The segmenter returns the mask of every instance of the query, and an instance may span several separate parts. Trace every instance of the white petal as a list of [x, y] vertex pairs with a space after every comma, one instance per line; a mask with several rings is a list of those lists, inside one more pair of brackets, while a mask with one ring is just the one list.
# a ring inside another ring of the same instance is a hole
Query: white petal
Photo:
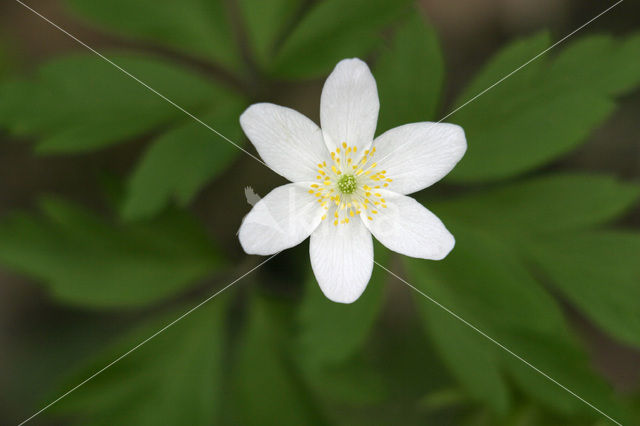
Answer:
[[366, 287], [371, 276], [373, 265], [373, 246], [371, 234], [357, 217], [346, 224], [340, 224], [336, 226], [329, 220], [324, 220], [316, 230], [312, 233], [310, 241], [310, 255], [312, 268], [321, 289], [327, 298], [335, 302], [344, 303], [351, 303], [358, 299]]
[[379, 109], [379, 101], [375, 79], [366, 64], [358, 58], [341, 60], [326, 81], [321, 96], [320, 116], [322, 130], [326, 134], [325, 141], [330, 151], [334, 150], [336, 145], [345, 142], [349, 145], [357, 147], [361, 152], [368, 148], [372, 142], [376, 127]]
[[362, 218], [368, 228], [377, 239], [388, 248], [396, 252], [412, 257], [437, 260], [443, 259], [453, 248], [455, 244], [455, 239], [445, 227], [438, 217], [412, 198], [389, 191], [379, 191], [381, 197], [374, 197], [384, 199], [388, 208], [375, 206], [362, 212]]
[[378, 163], [378, 168], [387, 171], [387, 176], [392, 179], [389, 189], [397, 193], [408, 194], [418, 191], [433, 184], [448, 174], [463, 156], [467, 146], [464, 131], [460, 126], [444, 123], [423, 122], [408, 124], [394, 128], [384, 133], [375, 139], [373, 145], [376, 149], [375, 158]]
[[322, 132], [316, 124], [305, 116], [292, 109], [268, 103], [258, 103], [250, 106], [240, 117], [240, 124], [247, 136], [256, 148], [261, 157], [270, 168], [280, 175], [293, 182], [310, 181], [315, 180], [317, 173], [317, 164], [328, 159], [328, 153], [324, 143]]
[[239, 240], [245, 252], [249, 254], [269, 255], [297, 245], [306, 239], [318, 226], [324, 211], [314, 196], [308, 193], [310, 184], [297, 183], [284, 185], [274, 189], [256, 204], [243, 221], [239, 231]]

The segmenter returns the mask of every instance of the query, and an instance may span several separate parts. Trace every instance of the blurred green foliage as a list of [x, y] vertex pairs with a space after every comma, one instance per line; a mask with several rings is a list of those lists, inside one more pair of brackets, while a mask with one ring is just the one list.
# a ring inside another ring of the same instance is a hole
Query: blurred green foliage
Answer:
[[[613, 112], [615, 106], [614, 99], [637, 85], [640, 80], [640, 63], [632, 58], [640, 56], [640, 35], [621, 39], [603, 36], [587, 36], [572, 42], [555, 57], [541, 56], [503, 82], [473, 101], [473, 107], [460, 109], [448, 119], [463, 126], [469, 140], [475, 141], [475, 145], [470, 145], [469, 154], [447, 179], [458, 182], [475, 183], [512, 177], [545, 164], [573, 149]], [[461, 105], [546, 49], [550, 44], [550, 37], [546, 32], [513, 43], [495, 56], [461, 94], [456, 104]]]
[[154, 43], [208, 60], [213, 61], [231, 70], [238, 71], [241, 66], [240, 53], [232, 31], [229, 14], [223, 1], [197, 0], [182, 0], [179, 8], [172, 0], [113, 0], [109, 2], [97, 2], [89, 0], [68, 0], [70, 10], [80, 18], [109, 32], [135, 39]]
[[302, 78], [319, 77], [329, 72], [338, 61], [347, 57], [356, 57], [366, 55], [380, 42], [380, 30], [383, 29], [408, 10], [409, 0], [390, 1], [386, 0], [326, 0], [315, 4], [297, 23], [276, 54], [269, 71], [277, 77], [292, 78]]
[[[640, 232], [609, 227], [639, 200], [640, 185], [600, 174], [534, 172], [577, 147], [614, 112], [616, 98], [636, 88], [640, 82], [640, 36], [578, 36], [548, 55], [542, 56], [476, 99], [479, 94], [548, 47], [552, 38], [545, 32], [510, 43], [491, 58], [448, 109], [443, 106], [445, 63], [434, 28], [406, 0], [257, 1], [191, 0], [180, 2], [138, 0], [102, 2], [67, 0], [72, 14], [110, 34], [162, 48], [152, 55], [130, 49], [106, 54], [111, 60], [237, 143], [243, 140], [237, 117], [270, 84], [324, 77], [343, 57], [370, 57], [382, 101], [378, 133], [405, 122], [433, 120], [473, 100], [446, 120], [464, 126], [470, 149], [446, 182], [458, 185], [454, 196], [441, 192], [435, 200], [418, 194], [456, 235], [457, 247], [445, 261], [404, 260], [409, 282], [621, 422], [639, 420], [637, 400], [616, 393], [592, 367], [583, 344], [566, 321], [558, 294], [614, 338], [640, 349], [640, 266]], [[299, 283], [283, 274], [278, 280], [304, 289], [301, 300], [273, 292], [259, 273], [250, 279], [259, 284], [225, 293], [174, 325], [54, 406], [48, 415], [79, 424], [354, 424], [446, 422], [465, 425], [604, 424], [596, 412], [417, 293], [399, 316], [388, 303], [387, 272], [377, 267], [367, 290], [355, 304], [344, 306], [326, 301], [312, 278]], [[91, 52], [47, 60], [34, 74], [7, 79], [0, 87], [0, 125], [16, 136], [34, 141], [39, 155], [79, 154], [142, 138], [149, 141], [114, 207], [104, 216], [58, 198], [46, 197], [39, 203], [41, 213], [16, 212], [0, 221], [0, 263], [43, 282], [56, 302], [86, 309], [115, 310], [154, 306], [145, 322], [102, 348], [50, 395], [53, 399], [155, 333], [189, 308], [174, 300], [213, 274], [233, 272], [217, 244], [186, 210], [200, 191], [220, 178], [241, 152]], [[183, 58], [187, 57], [236, 76], [242, 84], [230, 85]], [[378, 245], [375, 259], [395, 269], [401, 264]], [[406, 331], [389, 331], [381, 319], [390, 316]]]
[[[378, 134], [390, 129], [409, 122], [417, 122], [424, 121], [426, 117], [434, 120], [439, 102], [444, 79], [445, 67], [435, 30], [431, 27], [425, 24], [423, 18], [417, 14], [413, 14], [398, 28], [390, 46], [384, 47], [382, 52], [376, 63], [375, 72], [377, 80], [387, 83], [379, 86], [379, 91], [381, 112], [377, 130]], [[417, 70], [408, 74], [407, 69]]]
[[[48, 62], [39, 69], [35, 77], [10, 81], [3, 86], [0, 111], [1, 123], [17, 135], [37, 137], [39, 141], [36, 149], [43, 154], [81, 152], [105, 147], [149, 132], [160, 126], [165, 126], [177, 120], [185, 120], [184, 114], [168, 103], [156, 96], [151, 96], [148, 90], [123, 73], [114, 71], [113, 66], [92, 55], [76, 54]], [[164, 60], [130, 55], [114, 56], [113, 60], [132, 74], [143, 76], [149, 85], [184, 107], [198, 111], [206, 108], [208, 103], [220, 96], [217, 87], [200, 76]]]
[[206, 235], [202, 227], [185, 212], [169, 211], [149, 221], [126, 225], [111, 223], [80, 207], [57, 199], [49, 198], [41, 201], [43, 217], [27, 213], [16, 213], [4, 219], [0, 231], [0, 257], [7, 266], [47, 282], [53, 297], [63, 302], [85, 307], [102, 308], [145, 306], [173, 295], [224, 265], [223, 257]]
[[219, 417], [224, 407], [224, 395], [221, 387], [226, 377], [224, 365], [226, 333], [224, 322], [229, 303], [225, 295], [216, 299], [216, 303], [204, 306], [184, 319], [179, 328], [170, 326], [175, 319], [186, 311], [188, 307], [182, 306], [137, 327], [105, 348], [102, 353], [70, 375], [65, 386], [71, 388], [162, 329], [153, 342], [136, 350], [135, 357], [126, 357], [113, 366], [109, 374], [99, 375], [84, 385], [84, 391], [78, 394], [79, 398], [69, 399], [53, 407], [55, 413], [73, 418], [82, 413], [82, 423], [103, 425], [126, 424], [146, 425], [161, 424], [213, 424]]

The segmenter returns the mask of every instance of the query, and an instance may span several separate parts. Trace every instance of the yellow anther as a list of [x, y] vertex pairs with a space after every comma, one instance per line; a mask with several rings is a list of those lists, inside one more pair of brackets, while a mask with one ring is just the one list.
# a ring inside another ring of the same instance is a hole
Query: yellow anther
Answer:
[[346, 142], [343, 142], [342, 145], [342, 147], [346, 149], [347, 147], [347, 146]]
[[338, 225], [338, 221], [337, 218], [334, 222], [334, 226], [337, 226]]
[[368, 219], [372, 221], [374, 219], [372, 217], [368, 216]]
[[354, 211], [352, 210], [351, 209], [349, 213], [352, 218], [354, 215]]
[[314, 188], [318, 188], [318, 185], [316, 184], [312, 184], [311, 187]]

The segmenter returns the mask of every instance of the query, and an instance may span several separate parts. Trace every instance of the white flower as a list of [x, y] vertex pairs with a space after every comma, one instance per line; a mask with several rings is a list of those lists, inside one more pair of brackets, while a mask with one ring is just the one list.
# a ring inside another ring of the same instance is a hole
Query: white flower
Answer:
[[240, 243], [247, 254], [270, 255], [299, 244], [309, 236], [311, 265], [317, 280], [326, 297], [336, 302], [351, 303], [362, 294], [371, 276], [373, 265], [373, 251], [372, 234], [389, 249], [412, 257], [440, 260], [451, 251], [455, 243], [454, 238], [436, 216], [412, 198], [405, 196], [431, 185], [446, 175], [464, 155], [466, 148], [465, 132], [457, 125], [426, 122], [408, 124], [390, 130], [374, 139], [379, 107], [376, 83], [367, 65], [359, 59], [346, 59], [339, 62], [325, 83], [321, 97], [320, 120], [322, 129], [305, 116], [289, 108], [267, 103], [253, 104], [240, 117], [241, 126], [267, 165], [292, 183], [278, 187], [257, 203], [243, 221], [239, 233]]

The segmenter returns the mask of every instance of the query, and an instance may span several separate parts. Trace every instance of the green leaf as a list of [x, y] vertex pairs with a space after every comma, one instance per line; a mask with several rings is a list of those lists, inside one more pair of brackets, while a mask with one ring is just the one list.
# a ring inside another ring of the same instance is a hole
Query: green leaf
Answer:
[[[223, 402], [222, 382], [226, 308], [228, 304], [225, 296], [219, 296], [152, 339], [112, 366], [83, 385], [81, 390], [70, 395], [57, 403], [53, 408], [55, 415], [73, 418], [85, 425], [113, 425], [118, 424], [153, 425], [216, 424], [219, 420]], [[188, 309], [184, 308], [135, 328], [116, 343], [111, 345], [85, 367], [72, 376], [58, 394], [78, 384], [166, 326]]]
[[[538, 54], [550, 45], [551, 41], [550, 35], [546, 30], [527, 38], [513, 41], [508, 45], [494, 55], [483, 67], [458, 97], [456, 104], [461, 104], [477, 95], [504, 77], [518, 66], [523, 64]], [[541, 61], [535, 60], [508, 79], [516, 79], [520, 85], [525, 83], [538, 73], [543, 66]], [[503, 84], [500, 84], [491, 90], [497, 89]]]
[[239, 345], [234, 373], [235, 379], [236, 415], [233, 424], [254, 425], [274, 424], [281, 425], [317, 424], [310, 401], [297, 376], [294, 364], [288, 357], [285, 324], [281, 317], [289, 315], [282, 313], [282, 306], [264, 299], [254, 297], [249, 306], [250, 315], [245, 333]]
[[[569, 336], [561, 312], [554, 299], [533, 279], [528, 270], [511, 247], [495, 238], [493, 234], [470, 229], [457, 225], [451, 229], [456, 238], [456, 247], [444, 261], [427, 263], [423, 260], [409, 260], [409, 265], [419, 288], [472, 323], [477, 323], [501, 333], [517, 329], [551, 333], [562, 336]], [[423, 303], [432, 303], [423, 298]]]
[[[313, 276], [307, 281], [305, 295], [298, 313], [299, 334], [296, 339], [296, 352], [303, 365], [307, 368], [312, 370], [342, 363], [359, 351], [369, 336], [384, 302], [384, 283], [388, 276], [387, 272], [378, 267], [374, 267], [373, 274], [365, 291], [357, 301], [348, 305], [336, 303], [329, 300], [324, 296]], [[387, 250], [376, 244], [376, 254], [378, 263], [385, 264], [388, 254]]]
[[416, 304], [422, 316], [429, 334], [433, 340], [443, 362], [458, 381], [464, 385], [471, 397], [486, 404], [494, 411], [498, 413], [506, 413], [510, 404], [510, 395], [508, 387], [501, 371], [498, 354], [494, 345], [443, 310], [416, 295]]
[[381, 110], [378, 126], [378, 133], [406, 123], [433, 120], [437, 108], [444, 77], [444, 62], [436, 34], [433, 28], [416, 12], [398, 30], [395, 35], [392, 46], [383, 52], [375, 66], [375, 74], [379, 90]]
[[[362, 349], [370, 337], [383, 305], [385, 292], [384, 284], [389, 275], [382, 268], [374, 267], [373, 273], [366, 290], [356, 302], [346, 305], [329, 301], [319, 288], [315, 278], [309, 277], [305, 286], [305, 293], [297, 318], [298, 332], [294, 341], [294, 352], [297, 363], [308, 385], [319, 396], [332, 402], [364, 404], [380, 401], [386, 393], [381, 378], [367, 360], [362, 357]], [[376, 260], [384, 265], [389, 257], [388, 251], [376, 243]]]
[[299, 360], [299, 364], [307, 386], [312, 389], [317, 398], [325, 400], [328, 404], [335, 403], [341, 404], [366, 405], [383, 402], [389, 393], [385, 382], [380, 372], [375, 364], [365, 357], [358, 356], [337, 366], [334, 365], [316, 369], [311, 369], [304, 364], [304, 360]]
[[[570, 151], [587, 138], [590, 133], [608, 117], [615, 108], [614, 97], [634, 88], [640, 80], [636, 58], [640, 52], [640, 37], [624, 38], [603, 43], [600, 38], [589, 38], [576, 41], [554, 59], [546, 55], [541, 56], [475, 99], [476, 95], [490, 87], [540, 53], [549, 45], [548, 37], [544, 34], [514, 43], [497, 54], [454, 104], [461, 105], [471, 101], [447, 120], [461, 125], [465, 130], [469, 146], [466, 156], [449, 177], [454, 182], [492, 181], [511, 177], [539, 167]], [[599, 61], [587, 60], [598, 56]], [[622, 70], [609, 73], [609, 69]]]
[[[135, 220], [147, 217], [157, 213], [173, 200], [180, 206], [187, 206], [202, 187], [209, 181], [222, 173], [241, 152], [238, 148], [220, 137], [197, 121], [190, 121], [169, 131], [158, 138], [152, 143], [133, 173], [128, 184], [128, 194], [123, 207], [122, 216], [128, 220]], [[202, 116], [202, 120], [207, 123], [237, 144], [244, 142], [238, 122], [238, 118], [245, 106], [244, 100], [230, 95], [217, 98], [218, 106]]]
[[[453, 232], [456, 236], [456, 247], [446, 260], [436, 263], [427, 263], [422, 260], [409, 260], [408, 264], [412, 283], [426, 294], [497, 341], [508, 347], [512, 337], [527, 333], [533, 333], [562, 341], [571, 341], [570, 336], [559, 308], [554, 300], [532, 277], [511, 248], [494, 239], [492, 235], [457, 227]], [[497, 412], [505, 412], [509, 398], [502, 376], [504, 366], [501, 360], [501, 349], [427, 299], [416, 294], [416, 302], [423, 313], [426, 327], [440, 352], [444, 362], [472, 397], [487, 404]], [[519, 352], [513, 347], [514, 352], [526, 359], [528, 352]], [[553, 347], [539, 351], [553, 351]], [[552, 357], [554, 352], [544, 353]]]
[[[595, 35], [576, 40], [562, 53], [552, 65], [550, 71], [553, 80], [557, 80], [563, 86], [573, 86], [579, 89], [585, 88], [606, 95], [620, 95], [634, 88], [640, 79], [640, 59], [640, 33], [619, 41], [608, 35]], [[593, 61], [594, 57], [600, 60]]]
[[[73, 55], [51, 61], [40, 68], [35, 78], [10, 81], [0, 87], [0, 124], [9, 128], [18, 136], [42, 138], [37, 147], [38, 151], [48, 153], [88, 151], [116, 143], [148, 132], [157, 127], [184, 117], [184, 113], [97, 56]], [[219, 89], [196, 74], [162, 60], [149, 57], [123, 56], [114, 56], [113, 61], [177, 104], [195, 113], [220, 95]]]
[[[444, 261], [432, 265], [420, 260], [412, 260], [408, 262], [413, 283], [434, 299], [484, 331], [493, 334], [488, 328], [502, 330], [513, 327], [550, 329], [561, 320], [554, 302], [537, 287], [517, 259], [510, 255], [507, 249], [488, 239], [465, 235], [458, 230], [455, 234], [458, 241], [455, 251]], [[509, 393], [499, 368], [495, 346], [421, 295], [415, 295], [416, 303], [422, 313], [426, 326], [440, 353], [443, 361], [472, 397], [489, 405], [494, 411], [505, 413], [509, 404]]]
[[611, 335], [627, 343], [640, 347], [640, 288], [640, 264], [637, 257], [640, 252], [640, 234], [614, 231], [592, 231], [578, 234], [564, 234], [527, 241], [526, 246], [533, 259], [548, 276], [553, 284], [587, 316]]
[[320, 77], [329, 72], [341, 59], [362, 56], [371, 51], [380, 40], [379, 31], [400, 17], [408, 8], [409, 0], [325, 0], [316, 4], [301, 20], [286, 40], [278, 53], [272, 71], [275, 76], [293, 79]]
[[[520, 355], [531, 364], [582, 398], [625, 424], [625, 413], [618, 402], [613, 399], [613, 389], [594, 373], [585, 354], [569, 341], [538, 333], [525, 332], [508, 335], [503, 342], [514, 352]], [[561, 413], [572, 416], [578, 413], [587, 414], [596, 419], [602, 416], [580, 400], [509, 354], [503, 353], [505, 364], [512, 377], [523, 391], [539, 400], [547, 406]]]
[[111, 223], [77, 206], [56, 199], [45, 199], [42, 203], [43, 215], [16, 214], [0, 222], [0, 261], [8, 267], [45, 282], [53, 297], [64, 303], [93, 308], [138, 307], [154, 303], [180, 292], [221, 265], [221, 256], [206, 236], [204, 229], [189, 216], [173, 211], [154, 220], [125, 226]]
[[258, 63], [264, 67], [269, 67], [275, 53], [276, 44], [284, 34], [283, 31], [291, 24], [302, 4], [302, 0], [272, 0], [268, 1], [260, 0], [239, 0], [239, 7], [246, 25], [247, 36], [250, 42], [248, 46], [252, 49]]
[[631, 183], [621, 182], [614, 178], [606, 175], [571, 173], [556, 173], [493, 187], [440, 202], [435, 202], [430, 204], [440, 215], [449, 221], [484, 229], [509, 237], [519, 237], [524, 234], [548, 233], [581, 229], [605, 223], [616, 218], [635, 204], [640, 196], [640, 186]]
[[240, 57], [227, 16], [227, 12], [223, 0], [183, 0], [178, 7], [175, 2], [168, 0], [112, 0], [105, 2], [86, 0], [67, 0], [68, 4], [74, 12], [107, 30], [118, 34], [156, 43], [206, 59], [216, 61], [232, 69], [237, 69], [240, 64]]

